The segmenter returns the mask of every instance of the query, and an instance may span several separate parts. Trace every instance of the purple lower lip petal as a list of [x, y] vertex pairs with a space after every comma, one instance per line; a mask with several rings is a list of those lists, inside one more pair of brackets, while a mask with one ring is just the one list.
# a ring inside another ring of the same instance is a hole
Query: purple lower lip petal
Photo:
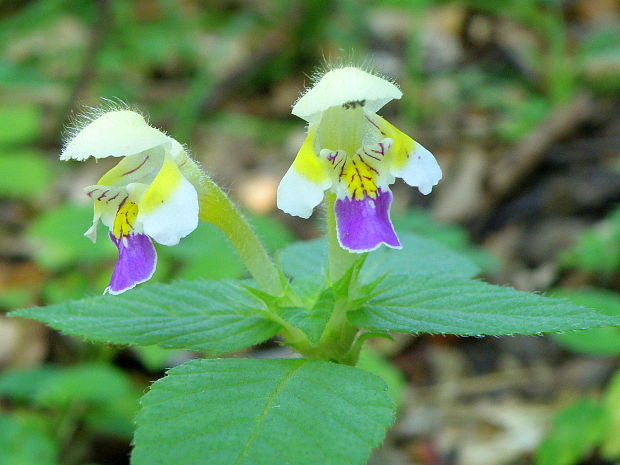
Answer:
[[118, 294], [130, 289], [140, 283], [147, 281], [153, 274], [156, 267], [157, 257], [155, 249], [151, 240], [147, 235], [141, 234], [131, 234], [123, 238], [118, 239], [110, 232], [110, 238], [117, 248], [119, 255], [109, 284], [105, 291], [111, 294]]
[[392, 225], [389, 214], [392, 198], [392, 192], [379, 190], [378, 194], [375, 199], [365, 196], [360, 200], [347, 198], [335, 200], [335, 210], [338, 238], [341, 246], [353, 252], [367, 252], [375, 249], [383, 244], [393, 248], [401, 248], [400, 243]]

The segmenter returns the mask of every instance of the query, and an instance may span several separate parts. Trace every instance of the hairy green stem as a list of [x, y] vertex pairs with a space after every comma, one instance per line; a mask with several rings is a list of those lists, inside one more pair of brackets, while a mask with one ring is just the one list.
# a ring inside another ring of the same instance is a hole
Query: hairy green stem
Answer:
[[346, 301], [339, 301], [334, 307], [333, 312], [317, 345], [319, 350], [318, 351], [322, 358], [328, 360], [335, 360], [342, 363], [354, 365], [357, 360], [350, 360], [348, 355], [358, 330], [358, 328], [348, 321], [346, 314], [348, 310], [348, 306]]
[[283, 295], [283, 288], [279, 273], [264, 247], [250, 225], [225, 193], [209, 177], [204, 178], [204, 190], [199, 194], [200, 212], [200, 220], [213, 224], [222, 230], [241, 258], [250, 273], [263, 291], [275, 296]]
[[[306, 357], [337, 361], [341, 363], [353, 364], [356, 362], [349, 357], [350, 348], [359, 329], [348, 321], [346, 314], [349, 309], [348, 295], [342, 295], [336, 299], [331, 315], [317, 344], [311, 344], [305, 346], [298, 344], [296, 348]], [[337, 237], [336, 219], [334, 209], [336, 198], [334, 193], [326, 193], [327, 221], [328, 261], [328, 279], [332, 286], [344, 286], [348, 288], [351, 284], [346, 276], [360, 255], [351, 253], [341, 247]], [[350, 276], [354, 281], [357, 276]]]

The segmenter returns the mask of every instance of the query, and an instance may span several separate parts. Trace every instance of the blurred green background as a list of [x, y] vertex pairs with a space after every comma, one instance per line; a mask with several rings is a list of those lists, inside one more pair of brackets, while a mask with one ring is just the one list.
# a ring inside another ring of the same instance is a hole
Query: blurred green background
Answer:
[[[289, 109], [316, 69], [331, 63], [369, 63], [402, 86], [404, 99], [388, 104], [381, 113], [436, 154], [445, 178], [428, 198], [397, 183], [393, 213], [397, 227], [432, 237], [480, 262], [489, 280], [527, 290], [556, 293], [581, 304], [620, 314], [620, 211], [616, 206], [620, 198], [620, 0], [392, 0], [386, 1], [320, 0], [97, 0], [0, 1], [0, 464], [23, 465], [126, 464], [138, 397], [165, 369], [197, 355], [151, 348], [132, 350], [78, 342], [31, 322], [5, 318], [4, 311], [101, 293], [109, 278], [117, 252], [103, 239], [94, 245], [81, 235], [91, 223], [92, 207], [81, 189], [96, 182], [112, 162], [59, 163], [62, 133], [87, 106], [100, 106], [103, 98], [122, 101], [150, 116], [150, 122], [182, 142], [247, 213], [271, 252], [296, 239], [309, 239], [322, 234], [322, 213], [305, 222], [275, 210], [275, 191], [304, 137], [304, 122], [291, 116]], [[610, 328], [543, 338], [468, 338], [399, 336], [392, 344], [382, 340], [363, 358], [365, 367], [388, 378], [402, 407], [396, 428], [370, 462], [377, 465], [607, 464], [620, 459], [620, 382], [610, 382], [620, 357], [620, 330]], [[205, 224], [175, 248], [160, 247], [156, 280], [242, 277], [243, 267], [219, 232]], [[271, 342], [254, 350], [254, 356], [287, 356], [285, 349]]]

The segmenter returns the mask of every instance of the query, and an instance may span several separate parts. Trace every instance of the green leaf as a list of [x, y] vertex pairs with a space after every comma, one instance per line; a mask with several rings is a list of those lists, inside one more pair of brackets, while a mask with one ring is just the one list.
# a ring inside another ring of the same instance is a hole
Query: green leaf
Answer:
[[584, 399], [569, 406], [557, 414], [553, 421], [552, 429], [547, 437], [542, 442], [537, 451], [535, 465], [572, 465], [578, 462], [600, 439], [605, 427], [605, 418], [604, 411], [600, 404], [592, 400]]
[[357, 367], [375, 374], [383, 379], [388, 386], [388, 391], [395, 405], [400, 407], [402, 403], [404, 391], [407, 385], [406, 381], [401, 370], [380, 353], [367, 346], [361, 351]]
[[327, 272], [327, 244], [325, 239], [318, 239], [310, 241], [297, 242], [284, 248], [278, 255], [278, 261], [284, 272], [293, 278], [304, 278], [313, 275], [325, 275]]
[[44, 307], [23, 309], [9, 315], [34, 319], [46, 323], [53, 328], [70, 335], [79, 336], [88, 340], [106, 342], [115, 344], [148, 345], [156, 344], [163, 347], [195, 350], [213, 353], [231, 352], [262, 342], [275, 334], [279, 327], [266, 318], [266, 304], [234, 281], [198, 281], [188, 282], [180, 281], [168, 285], [153, 283], [116, 296], [106, 295]]
[[49, 160], [43, 155], [37, 152], [31, 151], [17, 151], [4, 149], [2, 154], [0, 154], [0, 186], [0, 197], [7, 197], [19, 199], [31, 199], [35, 198], [44, 192], [50, 186], [51, 176]]
[[403, 248], [399, 250], [382, 247], [373, 252], [369, 253], [360, 273], [360, 281], [369, 282], [386, 273], [399, 273], [417, 275], [441, 274], [445, 276], [460, 277], [473, 277], [479, 273], [479, 267], [463, 256], [449, 249], [435, 241], [410, 233], [400, 233], [399, 237]]
[[620, 354], [620, 329], [613, 327], [604, 327], [600, 328], [595, 328], [583, 331], [577, 331], [551, 335], [555, 342], [574, 352], [597, 356], [611, 356]]
[[596, 273], [606, 276], [611, 276], [617, 270], [620, 265], [620, 209], [616, 208], [605, 220], [593, 227], [585, 230], [579, 237], [575, 245], [561, 255], [561, 261], [563, 266], [571, 268], [576, 268], [588, 272]]
[[577, 60], [585, 81], [597, 90], [607, 92], [617, 92], [619, 88], [618, 82], [620, 77], [620, 30], [615, 23], [601, 27], [593, 28], [589, 34], [581, 40], [577, 52]]
[[527, 95], [527, 97], [519, 100], [510, 98], [507, 110], [497, 122], [497, 134], [501, 139], [511, 142], [516, 142], [532, 132], [549, 115], [551, 108], [548, 99], [534, 95]]
[[154, 345], [149, 346], [138, 346], [133, 348], [134, 352], [148, 371], [152, 372], [156, 372], [164, 370], [172, 366], [176, 366], [192, 357], [190, 353], [186, 351], [174, 349], [167, 349]]
[[87, 404], [103, 406], [108, 405], [112, 400], [131, 396], [135, 392], [124, 372], [106, 364], [92, 363], [86, 363], [56, 370], [56, 375], [47, 377], [38, 387], [35, 399], [36, 404], [42, 406], [63, 409], [73, 402], [82, 402]]
[[40, 386], [44, 384], [49, 380], [57, 376], [59, 372], [59, 368], [51, 365], [45, 365], [35, 368], [29, 368], [9, 369], [5, 370], [0, 373], [0, 397], [7, 397], [14, 400], [28, 401], [32, 401], [40, 390]]
[[374, 290], [377, 294], [356, 310], [349, 314], [350, 321], [367, 330], [413, 333], [425, 332], [464, 335], [490, 335], [535, 334], [572, 330], [614, 325], [620, 325], [620, 317], [609, 316], [591, 309], [580, 307], [559, 299], [553, 299], [514, 290], [510, 288], [491, 285], [480, 281], [440, 276], [416, 276], [396, 274], [385, 278]]
[[98, 363], [84, 363], [66, 367], [51, 365], [45, 365], [34, 368], [23, 368], [3, 371], [0, 377], [0, 395], [16, 399], [28, 400], [40, 406], [62, 409], [72, 402], [82, 402], [105, 405], [109, 403], [110, 399], [130, 396], [135, 392], [124, 372], [109, 365]]
[[617, 461], [620, 457], [620, 425], [620, 371], [617, 371], [612, 378], [607, 387], [603, 401], [603, 407], [607, 416], [607, 422], [601, 447], [601, 455], [606, 459], [610, 461]]
[[290, 243], [293, 242], [294, 238], [293, 234], [278, 221], [267, 216], [260, 216], [252, 215], [249, 220], [256, 233], [262, 241], [266, 249], [271, 252], [281, 249]]
[[307, 308], [311, 308], [315, 304], [322, 292], [326, 289], [327, 283], [325, 275], [316, 274], [312, 274], [305, 277], [294, 278], [291, 283], [291, 287], [295, 293], [302, 301]]
[[307, 308], [299, 307], [285, 307], [278, 310], [282, 317], [294, 326], [302, 330], [308, 337], [312, 344], [318, 342], [331, 315], [334, 307], [335, 300], [333, 291], [329, 289], [320, 294], [319, 298], [312, 305]]
[[[202, 222], [196, 230], [174, 247], [162, 247], [158, 249], [159, 255], [171, 258], [180, 261], [180, 267], [175, 277], [182, 279], [191, 280], [200, 278], [217, 280], [226, 279], [237, 279], [243, 277], [246, 273], [242, 262], [223, 233], [215, 226]], [[280, 224], [269, 217], [251, 217], [251, 222], [257, 233], [263, 240], [267, 249], [271, 251], [278, 249], [292, 241], [292, 234]]]
[[260, 464], [331, 465], [354, 465], [364, 463], [371, 449], [379, 444], [393, 419], [393, 406], [382, 380], [372, 374], [352, 367], [319, 361], [284, 360], [215, 359], [192, 361], [169, 371], [167, 376], [153, 384], [151, 390], [142, 400], [143, 407], [136, 420], [138, 428], [134, 438], [133, 465], [183, 464], [200, 465], [253, 465]]
[[409, 208], [404, 216], [396, 217], [393, 221], [396, 229], [400, 234], [404, 231], [412, 232], [440, 243], [446, 247], [464, 256], [484, 270], [492, 271], [497, 269], [499, 264], [497, 259], [482, 249], [472, 244], [468, 238], [467, 232], [463, 227], [455, 225], [440, 222], [432, 217], [427, 210], [420, 208]]
[[58, 370], [57, 375], [49, 378], [39, 385], [35, 398], [35, 404], [65, 412], [73, 406], [77, 406], [83, 411], [84, 421], [90, 428], [110, 434], [116, 434], [121, 436], [130, 437], [133, 432], [133, 419], [138, 409], [139, 391], [132, 384], [124, 372], [112, 366], [101, 363], [85, 363]]
[[220, 133], [230, 135], [237, 138], [240, 133], [246, 138], [264, 143], [276, 143], [280, 146], [295, 127], [287, 120], [280, 121], [253, 116], [245, 112], [233, 112], [224, 110], [214, 114], [211, 124], [214, 130]]
[[64, 205], [48, 211], [37, 219], [30, 227], [27, 234], [34, 250], [34, 256], [37, 263], [45, 269], [56, 270], [78, 263], [98, 263], [105, 259], [114, 257], [116, 253], [114, 247], [105, 234], [100, 234], [99, 240], [94, 244], [88, 239], [82, 236], [84, 232], [92, 223], [93, 212], [91, 207], [87, 207], [72, 205]]
[[26, 282], [24, 283], [17, 283], [3, 289], [0, 295], [0, 307], [7, 309], [12, 309], [32, 305], [38, 300], [38, 289], [31, 285], [31, 283]]
[[50, 427], [43, 418], [29, 415], [20, 415], [8, 416], [0, 412], [0, 463], [14, 465], [57, 465], [58, 449], [50, 434]]
[[[87, 275], [77, 270], [71, 270], [50, 278], [45, 283], [42, 294], [45, 304], [51, 304], [58, 303], [73, 299], [79, 299], [93, 292]], [[109, 281], [109, 275], [105, 278]], [[107, 273], [111, 273], [111, 268]], [[24, 304], [19, 307], [24, 307]]]
[[16, 400], [28, 401], [35, 405], [62, 412], [77, 407], [86, 424], [96, 430], [128, 437], [133, 433], [133, 421], [138, 406], [139, 390], [134, 387], [125, 373], [110, 365], [94, 363], [86, 363], [66, 367], [47, 365], [30, 369], [7, 370], [0, 375], [0, 395]]
[[176, 246], [172, 247], [158, 247], [158, 255], [180, 261], [180, 267], [176, 275], [177, 278], [189, 280], [202, 278], [216, 280], [241, 278], [244, 274], [243, 264], [222, 232], [213, 225], [201, 222], [198, 228]]
[[291, 277], [291, 287], [293, 291], [303, 302], [308, 309], [312, 308], [319, 297], [325, 289], [327, 285], [327, 242], [323, 239], [309, 241], [297, 242], [286, 247], [278, 253], [277, 258], [279, 264], [284, 273]]
[[[360, 273], [360, 280], [365, 283], [370, 282], [382, 275], [390, 272], [416, 274], [430, 274], [441, 273], [447, 276], [472, 277], [479, 273], [479, 267], [463, 256], [449, 249], [433, 240], [424, 238], [412, 233], [403, 233], [399, 234], [403, 248], [399, 250], [382, 247], [375, 251], [369, 253]], [[285, 248], [279, 255], [279, 262], [283, 270], [292, 277], [298, 279], [313, 275], [326, 273], [327, 255], [327, 247], [324, 239], [295, 243]]]
[[0, 125], [3, 129], [0, 133], [0, 144], [4, 145], [26, 143], [34, 141], [38, 136], [41, 117], [40, 109], [35, 105], [3, 105], [0, 109]]
[[[620, 354], [620, 328], [612, 327], [606, 327], [574, 332], [569, 332], [562, 334], [555, 334], [551, 336], [555, 342], [573, 351], [596, 356], [611, 356]], [[548, 295], [565, 299], [577, 305], [594, 309], [608, 315], [620, 317], [620, 294], [601, 289], [557, 289]]]

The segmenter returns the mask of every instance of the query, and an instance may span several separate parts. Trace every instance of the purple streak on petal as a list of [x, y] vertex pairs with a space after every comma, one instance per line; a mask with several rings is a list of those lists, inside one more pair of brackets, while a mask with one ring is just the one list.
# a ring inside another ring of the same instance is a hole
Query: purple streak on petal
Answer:
[[335, 207], [336, 222], [339, 242], [342, 247], [353, 252], [365, 252], [373, 250], [382, 244], [399, 249], [401, 245], [391, 223], [389, 212], [393, 194], [388, 190], [384, 191], [379, 190], [377, 197], [373, 199], [365, 196], [361, 201], [347, 198], [336, 200]]
[[130, 289], [140, 283], [147, 281], [153, 274], [156, 267], [157, 257], [155, 249], [151, 240], [147, 235], [141, 234], [131, 234], [123, 239], [117, 239], [111, 232], [109, 236], [112, 241], [117, 247], [119, 256], [117, 261], [109, 284], [105, 291], [111, 294], [118, 294]]

